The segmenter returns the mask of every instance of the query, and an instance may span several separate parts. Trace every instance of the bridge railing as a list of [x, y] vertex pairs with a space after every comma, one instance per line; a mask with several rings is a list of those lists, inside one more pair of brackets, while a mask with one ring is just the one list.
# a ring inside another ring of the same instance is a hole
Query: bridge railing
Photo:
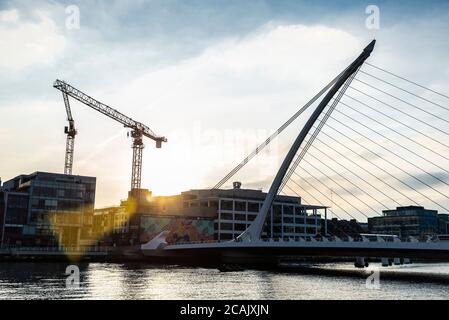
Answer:
[[[348, 237], [337, 237], [333, 236], [327, 237], [314, 237], [306, 236], [308, 237], [286, 238], [263, 238], [259, 240], [262, 242], [304, 242], [378, 242], [380, 243], [387, 242], [440, 242], [439, 238], [429, 238], [425, 241], [421, 241], [417, 239], [412, 237], [402, 240], [396, 237], [382, 237], [378, 235], [366, 235], [368, 236], [354, 237], [356, 238]], [[168, 245], [177, 245], [198, 244], [215, 243], [228, 242], [233, 240], [206, 240], [204, 241], [186, 241], [171, 243]], [[232, 241], [238, 242], [242, 242], [242, 239], [236, 239]]]
[[26, 251], [37, 252], [71, 252], [90, 253], [107, 252], [112, 249], [109, 247], [38, 247], [16, 246], [2, 246], [0, 250], [5, 251], [16, 251], [22, 252]]

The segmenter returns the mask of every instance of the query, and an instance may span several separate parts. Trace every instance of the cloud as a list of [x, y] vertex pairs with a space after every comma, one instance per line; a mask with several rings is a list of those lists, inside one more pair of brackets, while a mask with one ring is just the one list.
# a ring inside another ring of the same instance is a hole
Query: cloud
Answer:
[[[135, 106], [130, 112], [138, 119], [169, 138], [169, 142], [159, 154], [166, 160], [159, 159], [160, 166], [174, 178], [178, 177], [179, 181], [172, 181], [173, 185], [182, 185], [186, 178], [186, 172], [194, 172], [196, 176], [194, 187], [214, 185], [216, 181], [210, 180], [211, 172], [219, 170], [223, 175], [268, 136], [293, 113], [346, 66], [346, 61], [357, 55], [363, 46], [358, 39], [343, 31], [323, 26], [283, 25], [269, 23], [247, 36], [227, 38], [208, 48], [200, 55], [155, 71], [149, 71], [133, 81], [123, 85], [119, 92], [112, 92], [107, 98], [123, 111], [119, 106]], [[267, 163], [252, 163], [253, 169], [248, 169], [258, 181], [274, 175], [282, 156], [274, 150], [271, 155], [265, 155]], [[329, 48], [333, 48], [333, 53], [329, 54]], [[153, 181], [159, 178], [153, 175]], [[263, 128], [264, 133], [258, 133]]]
[[[65, 138], [62, 129], [65, 124], [65, 114], [61, 94], [50, 86], [56, 77], [61, 78], [103, 102], [148, 125], [157, 133], [167, 136], [170, 141], [159, 150], [154, 149], [152, 141], [146, 141], [147, 147], [144, 152], [143, 187], [152, 189], [155, 194], [171, 194], [182, 190], [213, 185], [306, 102], [357, 55], [375, 33], [365, 29], [364, 6], [337, 3], [313, 4], [298, 1], [285, 3], [231, 1], [230, 4], [176, 1], [118, 1], [70, 2], [79, 6], [81, 11], [81, 29], [73, 32], [64, 32], [65, 2], [12, 0], [0, 3], [0, 40], [0, 114], [8, 135], [0, 139], [1, 149], [11, 154], [10, 160], [2, 162], [3, 176], [38, 170], [61, 171], [64, 158]], [[447, 20], [444, 9], [433, 11], [397, 8], [390, 4], [382, 6], [381, 30], [375, 32], [378, 43], [370, 62], [443, 91], [447, 89]], [[129, 184], [131, 154], [130, 143], [119, 124], [73, 101], [73, 111], [79, 131], [77, 138], [74, 169], [76, 173], [98, 176], [97, 206], [115, 203], [126, 194]], [[278, 143], [258, 157], [233, 179], [242, 181], [245, 186], [267, 188], [288, 148], [308, 114], [304, 115], [279, 137]], [[368, 152], [365, 157], [382, 165], [379, 159]], [[363, 165], [367, 161], [354, 159]], [[382, 176], [372, 165], [373, 172]]]
[[53, 62], [64, 50], [66, 43], [64, 36], [59, 33], [56, 25], [47, 12], [39, 10], [35, 10], [33, 14], [37, 21], [22, 21], [17, 9], [8, 10], [0, 11], [0, 67], [10, 71], [19, 71], [35, 65], [47, 65]]
[[0, 22], [3, 23], [11, 23], [18, 22], [19, 18], [19, 17], [17, 9], [11, 9], [13, 10], [8, 10], [0, 11]]

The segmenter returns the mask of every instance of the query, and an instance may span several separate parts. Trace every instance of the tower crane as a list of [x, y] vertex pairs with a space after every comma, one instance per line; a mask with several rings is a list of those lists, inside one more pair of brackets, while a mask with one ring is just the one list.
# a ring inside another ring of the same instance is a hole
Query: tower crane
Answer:
[[68, 175], [72, 175], [73, 160], [74, 150], [74, 142], [77, 132], [75, 128], [75, 124], [74, 120], [72, 116], [68, 95], [64, 92], [62, 92], [64, 102], [66, 110], [67, 116], [67, 120], [69, 125], [65, 127], [65, 134], [67, 134], [66, 146], [65, 161], [64, 170], [64, 174]]
[[77, 133], [72, 115], [68, 97], [71, 97], [99, 112], [115, 120], [131, 130], [131, 136], [133, 139], [132, 150], [133, 148], [131, 190], [141, 188], [142, 158], [142, 154], [144, 146], [143, 141], [144, 136], [155, 141], [157, 148], [161, 148], [163, 142], [168, 142], [165, 137], [157, 135], [147, 126], [130, 118], [105, 104], [100, 102], [65, 82], [60, 80], [55, 80], [53, 87], [61, 91], [64, 100], [69, 126], [65, 128], [65, 133], [67, 137], [64, 172], [66, 174], [72, 174], [74, 147], [74, 141]]

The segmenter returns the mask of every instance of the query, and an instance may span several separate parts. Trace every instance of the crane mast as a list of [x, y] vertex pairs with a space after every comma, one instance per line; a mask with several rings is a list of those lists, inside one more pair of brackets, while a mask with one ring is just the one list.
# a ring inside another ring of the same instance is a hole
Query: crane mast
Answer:
[[133, 149], [131, 187], [131, 190], [141, 188], [142, 160], [142, 155], [144, 146], [143, 141], [144, 136], [155, 141], [157, 148], [161, 148], [163, 142], [168, 142], [165, 137], [156, 135], [149, 127], [128, 117], [120, 112], [102, 103], [79, 90], [65, 82], [60, 80], [56, 80], [53, 86], [62, 92], [66, 109], [69, 125], [65, 130], [67, 137], [66, 149], [65, 174], [71, 174], [72, 172], [74, 145], [74, 139], [77, 132], [75, 129], [73, 117], [72, 117], [68, 98], [69, 96], [124, 125], [124, 127], [131, 129], [131, 136], [133, 139], [132, 149]]
[[66, 110], [67, 118], [69, 125], [65, 127], [65, 134], [67, 135], [66, 146], [65, 161], [64, 170], [64, 174], [71, 175], [72, 173], [73, 162], [74, 150], [74, 142], [77, 132], [75, 128], [75, 123], [71, 113], [71, 110], [69, 100], [67, 94], [63, 92], [62, 94]]

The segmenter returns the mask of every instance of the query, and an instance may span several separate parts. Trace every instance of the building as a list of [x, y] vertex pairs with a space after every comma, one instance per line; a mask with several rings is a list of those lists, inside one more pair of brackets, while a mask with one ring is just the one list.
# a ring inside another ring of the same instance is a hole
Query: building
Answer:
[[[224, 190], [220, 189], [216, 190], [193, 190], [182, 193], [184, 208], [198, 208], [195, 210], [201, 210], [201, 208], [210, 208], [214, 213], [214, 240], [229, 240], [234, 239], [242, 233], [251, 223], [255, 219], [261, 208], [266, 196], [261, 190], [243, 189], [239, 185], [233, 189]], [[306, 205], [302, 205], [300, 197], [278, 195], [275, 199], [262, 232], [262, 238], [297, 239], [300, 237], [319, 235], [321, 231], [321, 215], [317, 212], [326, 210], [327, 207]]]
[[111, 245], [128, 245], [129, 223], [129, 213], [125, 206], [118, 206], [114, 207], [110, 207], [99, 209], [95, 209], [93, 220], [93, 236], [101, 243]]
[[336, 218], [333, 218], [326, 221], [324, 218], [321, 222], [321, 233], [325, 235], [325, 228], [327, 228], [327, 234], [341, 238], [345, 238], [349, 236], [349, 237], [356, 238], [360, 237], [360, 234], [368, 233], [367, 227], [365, 230], [365, 224], [361, 223], [354, 219], [348, 220], [340, 220]]
[[[99, 223], [104, 219], [96, 216], [102, 216], [107, 212], [128, 212], [129, 220], [127, 232], [129, 244], [143, 243], [147, 242], [162, 231], [171, 230], [167, 239], [170, 242], [207, 241], [212, 240], [229, 240], [234, 239], [244, 231], [256, 217], [267, 195], [259, 190], [241, 189], [239, 184], [233, 189], [214, 189], [190, 190], [174, 196], [152, 197], [148, 190], [133, 190], [129, 195], [128, 200], [122, 202], [121, 209], [105, 209], [95, 211], [95, 221]], [[319, 212], [325, 211], [326, 207], [318, 206], [302, 205], [300, 197], [282, 196], [277, 196], [267, 219], [263, 232], [262, 237], [267, 238], [297, 239], [301, 237], [318, 235], [321, 231], [321, 216]], [[111, 217], [108, 223], [111, 229], [113, 219]]]
[[425, 239], [429, 236], [432, 236], [443, 233], [447, 233], [447, 227], [449, 220], [448, 214], [439, 215], [437, 210], [429, 210], [419, 206], [408, 206], [404, 207], [398, 207], [393, 210], [383, 210], [383, 216], [368, 218], [369, 229], [371, 233], [378, 234], [387, 234], [396, 235], [403, 239], [406, 239], [412, 237], [419, 239]]
[[438, 226], [439, 230], [438, 233], [441, 234], [449, 234], [449, 214], [438, 214]]
[[32, 174], [18, 176], [3, 183], [4, 200], [3, 221], [1, 228], [2, 246], [78, 246], [91, 241], [95, 195], [96, 178], [43, 172], [36, 172]]

